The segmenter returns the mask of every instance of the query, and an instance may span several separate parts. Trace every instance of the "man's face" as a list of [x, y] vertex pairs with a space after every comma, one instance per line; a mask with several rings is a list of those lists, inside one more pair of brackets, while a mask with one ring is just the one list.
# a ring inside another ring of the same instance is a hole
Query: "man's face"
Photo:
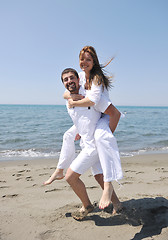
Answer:
[[66, 73], [62, 75], [63, 83], [66, 89], [70, 91], [70, 93], [75, 94], [77, 94], [79, 90], [79, 80], [75, 75], [73, 72], [68, 72], [70, 73]]

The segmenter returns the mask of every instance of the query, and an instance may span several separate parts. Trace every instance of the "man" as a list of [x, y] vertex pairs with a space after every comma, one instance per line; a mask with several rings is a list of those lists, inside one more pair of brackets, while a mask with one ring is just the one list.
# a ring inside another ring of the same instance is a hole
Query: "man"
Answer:
[[[64, 134], [63, 145], [61, 152], [60, 159], [56, 170], [48, 180], [44, 184], [46, 185], [57, 179], [63, 179], [63, 168], [66, 168], [65, 161], [70, 166], [67, 171], [65, 178], [82, 202], [83, 206], [80, 212], [73, 217], [80, 220], [90, 212], [93, 210], [93, 206], [92, 206], [88, 196], [86, 190], [84, 183], [80, 179], [80, 175], [84, 173], [88, 169], [92, 166], [92, 172], [98, 182], [103, 189], [104, 184], [103, 179], [102, 171], [97, 153], [96, 146], [95, 148], [94, 133], [96, 124], [100, 117], [100, 113], [99, 113], [92, 107], [83, 107], [79, 108], [72, 109], [67, 108], [70, 115], [75, 125], [75, 130], [74, 126]], [[82, 90], [79, 85], [79, 78], [77, 72], [73, 69], [65, 69], [62, 74], [62, 80], [65, 87], [72, 94], [77, 94], [79, 93], [83, 95]], [[77, 132], [79, 133], [83, 142], [83, 148], [81, 152], [76, 159], [72, 162], [74, 158], [73, 155], [74, 150], [72, 150], [74, 145], [73, 141], [75, 136]], [[112, 200], [114, 208], [114, 212], [118, 210], [121, 205], [114, 191], [113, 192], [111, 201]], [[64, 151], [68, 149], [71, 151]]]

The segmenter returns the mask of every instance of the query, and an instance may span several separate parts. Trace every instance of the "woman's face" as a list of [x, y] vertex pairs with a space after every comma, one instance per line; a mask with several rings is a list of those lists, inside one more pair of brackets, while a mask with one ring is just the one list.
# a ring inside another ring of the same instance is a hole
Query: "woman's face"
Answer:
[[79, 64], [81, 69], [82, 70], [86, 73], [90, 73], [90, 72], [94, 65], [93, 59], [91, 55], [89, 54], [91, 53], [85, 52], [82, 54], [81, 55], [79, 60]]

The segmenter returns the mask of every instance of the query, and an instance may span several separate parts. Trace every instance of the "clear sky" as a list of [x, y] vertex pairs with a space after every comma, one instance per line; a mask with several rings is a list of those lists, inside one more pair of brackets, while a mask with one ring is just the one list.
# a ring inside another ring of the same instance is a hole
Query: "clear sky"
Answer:
[[62, 97], [64, 90], [60, 77], [62, 70], [67, 67], [72, 67], [80, 71], [78, 58], [80, 50], [86, 45], [92, 45], [96, 50], [101, 63], [107, 62], [111, 57], [116, 56], [113, 62], [107, 69], [109, 73], [114, 75], [114, 87], [110, 92], [111, 101], [116, 105], [157, 106], [168, 106], [168, 0], [84, 0], [0, 0], [0, 104], [64, 104]]

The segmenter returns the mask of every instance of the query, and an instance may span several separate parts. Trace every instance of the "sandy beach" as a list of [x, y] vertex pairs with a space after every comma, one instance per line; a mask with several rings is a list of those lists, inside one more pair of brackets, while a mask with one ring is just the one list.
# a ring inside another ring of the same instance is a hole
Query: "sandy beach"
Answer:
[[81, 177], [86, 184], [88, 193], [92, 202], [94, 202], [95, 207], [94, 211], [87, 216], [84, 221], [78, 222], [71, 217], [71, 213], [81, 206], [80, 202], [67, 183], [64, 179], [54, 182], [48, 186], [43, 186], [42, 183], [51, 175], [55, 168], [56, 164], [55, 160], [14, 161], [5, 161], [0, 163], [0, 240], [16, 240], [21, 239], [26, 240], [43, 239], [56, 240], [82, 240], [87, 239], [91, 240], [100, 239], [128, 240], [153, 239], [164, 240], [168, 239], [168, 154], [155, 154], [151, 155], [139, 155], [132, 157], [122, 158], [122, 165], [124, 173], [124, 177], [120, 185], [114, 182], [114, 187], [125, 209], [120, 213], [115, 216], [111, 215], [112, 208], [108, 213], [98, 209], [98, 204], [102, 191], [89, 171]]

